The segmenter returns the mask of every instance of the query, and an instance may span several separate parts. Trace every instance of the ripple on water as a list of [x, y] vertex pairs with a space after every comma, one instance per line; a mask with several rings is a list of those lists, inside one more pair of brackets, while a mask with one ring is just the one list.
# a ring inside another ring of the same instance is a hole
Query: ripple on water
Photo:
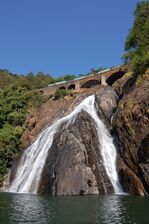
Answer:
[[31, 224], [29, 223], [44, 224], [128, 224], [149, 224], [149, 215], [148, 211], [149, 203], [149, 198], [147, 197], [122, 196], [118, 195], [106, 196], [93, 196], [57, 197], [52, 197], [35, 195], [17, 194], [4, 193], [0, 193], [0, 224], [20, 224], [24, 223]]

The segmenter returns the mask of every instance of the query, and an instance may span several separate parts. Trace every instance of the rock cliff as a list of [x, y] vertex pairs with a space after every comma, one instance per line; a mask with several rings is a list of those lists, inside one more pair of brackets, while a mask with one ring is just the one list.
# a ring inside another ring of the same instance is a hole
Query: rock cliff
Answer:
[[60, 129], [60, 130], [55, 136], [53, 144], [49, 152], [42, 175], [41, 182], [39, 189], [39, 193], [50, 193], [53, 195], [67, 195], [90, 194], [107, 194], [113, 192], [113, 189], [105, 170], [99, 148], [99, 143], [95, 126], [94, 122], [90, 116], [85, 112], [80, 112], [75, 119], [75, 121], [67, 126], [67, 129], [64, 124]]
[[119, 161], [119, 174], [123, 185], [126, 191], [132, 194], [137, 194], [141, 195], [145, 194], [149, 194], [149, 159], [148, 161], [149, 155], [149, 122], [149, 79], [148, 75], [146, 75], [137, 78], [126, 92], [120, 101], [116, 112], [114, 116], [113, 125], [113, 130], [115, 135], [118, 139], [119, 152], [120, 156]]
[[[71, 112], [78, 103], [88, 95], [95, 94], [97, 104], [100, 109], [98, 113], [114, 137], [118, 155], [117, 160], [117, 165], [120, 181], [125, 191], [131, 194], [142, 195], [149, 195], [149, 76], [145, 75], [137, 78], [133, 77], [130, 72], [113, 84], [113, 87], [107, 86], [100, 86], [96, 88], [86, 90], [82, 93], [74, 93], [69, 97], [55, 101], [51, 98], [46, 104], [42, 105], [38, 111], [33, 111], [26, 121], [26, 130], [22, 138], [25, 146], [33, 142], [39, 132], [57, 118], [66, 115]], [[53, 143], [49, 151], [43, 171], [38, 193], [49, 193], [53, 195], [101, 194], [108, 194], [113, 192], [113, 187], [107, 176], [105, 169], [102, 162], [100, 151], [97, 146], [100, 144], [97, 135], [94, 122], [90, 116], [85, 112], [81, 112], [77, 116], [74, 122], [70, 123], [68, 127], [64, 124], [60, 127], [58, 132], [55, 134]], [[12, 180], [15, 175], [14, 167], [10, 180]]]

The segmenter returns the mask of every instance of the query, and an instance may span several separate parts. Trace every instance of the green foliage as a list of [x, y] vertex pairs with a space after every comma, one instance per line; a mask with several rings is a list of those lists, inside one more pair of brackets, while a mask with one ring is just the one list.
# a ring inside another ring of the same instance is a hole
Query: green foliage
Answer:
[[0, 179], [1, 179], [3, 175], [7, 172], [7, 168], [8, 168], [11, 166], [13, 158], [16, 156], [19, 151], [19, 147], [21, 143], [20, 140], [21, 135], [22, 137], [23, 129], [20, 127], [15, 127], [7, 123], [0, 129]]
[[10, 84], [16, 80], [16, 78], [17, 80], [16, 75], [12, 74], [7, 70], [2, 70], [1, 68], [0, 73], [0, 89]]
[[27, 89], [27, 90], [31, 90], [41, 88], [46, 87], [48, 84], [53, 82], [54, 78], [53, 78], [49, 75], [45, 74], [41, 72], [40, 72], [35, 75], [31, 72], [26, 75], [27, 76], [13, 74], [11, 73], [7, 70], [0, 70], [0, 89], [2, 89], [9, 85], [15, 86], [13, 87], [15, 88], [19, 87], [23, 88], [23, 87]]
[[68, 81], [73, 80], [78, 76], [74, 75], [65, 75], [64, 78], [65, 81]]
[[145, 71], [149, 66], [149, 1], [147, 0], [145, 1], [139, 1], [136, 7], [136, 9], [134, 13], [134, 23], [132, 29], [130, 30], [128, 35], [126, 39], [125, 45], [125, 49], [127, 52], [124, 56], [125, 61], [130, 64], [133, 70], [136, 74], [141, 74], [145, 72]]
[[47, 101], [47, 98], [42, 95], [42, 94], [36, 91], [30, 91], [29, 93], [28, 91], [27, 97], [28, 107], [38, 107], [43, 103]]
[[27, 85], [26, 87], [31, 90], [32, 89], [36, 89], [45, 87], [50, 83], [51, 83], [53, 79], [52, 77], [41, 72], [37, 73], [34, 77], [33, 73], [29, 72], [31, 73], [28, 73], [26, 77], [24, 78], [26, 78], [25, 83]]
[[53, 84], [59, 82], [64, 81], [64, 78], [62, 77], [58, 77], [60, 78], [52, 78], [51, 82], [49, 83]]
[[70, 93], [71, 92], [65, 89], [57, 89], [55, 92], [54, 97], [55, 95], [55, 99], [59, 99], [64, 97], [65, 96], [69, 95]]
[[73, 80], [78, 76], [76, 75], [68, 75], [70, 74], [63, 76], [64, 77], [52, 78], [49, 83], [50, 85], [50, 83], [53, 84], [58, 82], [67, 81]]
[[40, 105], [47, 100], [39, 91], [35, 90], [44, 86], [47, 86], [49, 82], [52, 78], [46, 75], [39, 73], [35, 76], [31, 73], [26, 76], [18, 75], [14, 75], [10, 73], [6, 70], [0, 70], [0, 182], [5, 174], [7, 173], [7, 169], [11, 166], [13, 158], [17, 155], [21, 147], [21, 143], [20, 139], [23, 133], [25, 122], [28, 112], [31, 107], [36, 107]]
[[25, 121], [26, 117], [24, 113], [21, 111], [22, 112], [14, 111], [10, 113], [9, 112], [7, 119], [8, 122], [13, 125], [23, 125]]

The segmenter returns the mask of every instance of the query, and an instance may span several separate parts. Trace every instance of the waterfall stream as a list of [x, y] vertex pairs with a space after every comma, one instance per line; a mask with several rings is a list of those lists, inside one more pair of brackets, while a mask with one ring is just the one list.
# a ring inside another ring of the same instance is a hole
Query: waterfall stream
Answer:
[[116, 167], [116, 149], [113, 143], [112, 137], [110, 135], [105, 126], [97, 114], [95, 106], [95, 96], [93, 95], [88, 97], [84, 100], [68, 115], [55, 121], [52, 125], [43, 131], [38, 137], [23, 153], [21, 158], [17, 169], [15, 178], [12, 183], [9, 190], [10, 192], [31, 193], [37, 193], [41, 175], [47, 156], [49, 150], [53, 142], [54, 135], [58, 130], [60, 128], [61, 124], [65, 122], [67, 126], [74, 120], [76, 115], [83, 110], [87, 112], [91, 116], [94, 121], [96, 128], [100, 144], [100, 148], [103, 162], [106, 172], [112, 184], [115, 193], [121, 193], [122, 191], [119, 182]]

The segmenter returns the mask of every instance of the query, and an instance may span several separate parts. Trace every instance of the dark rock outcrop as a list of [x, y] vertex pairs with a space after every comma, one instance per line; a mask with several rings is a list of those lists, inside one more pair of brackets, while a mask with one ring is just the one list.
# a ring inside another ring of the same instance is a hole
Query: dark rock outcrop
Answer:
[[105, 171], [102, 160], [99, 147], [100, 144], [98, 139], [94, 122], [90, 116], [85, 112], [80, 112], [77, 116], [74, 122], [72, 123], [66, 128], [65, 124], [61, 125], [59, 132], [55, 135], [52, 147], [49, 151], [48, 155], [43, 171], [39, 189], [37, 190], [41, 193], [49, 193], [53, 195], [67, 195], [100, 194], [107, 194], [113, 192], [113, 188]]
[[136, 78], [133, 74], [132, 72], [127, 72], [123, 77], [119, 79], [115, 82], [114, 82], [112, 86], [115, 90], [119, 98], [120, 99], [129, 92], [132, 86], [133, 86], [136, 79]]
[[107, 119], [110, 121], [111, 118], [117, 107], [117, 104], [118, 98], [116, 94], [116, 93], [112, 87], [108, 86], [103, 86], [103, 88], [100, 88], [96, 93], [96, 101], [99, 107], [102, 111], [106, 118]]
[[133, 195], [146, 195], [147, 193], [144, 188], [142, 183], [138, 176], [132, 171], [126, 163], [125, 163], [123, 158], [119, 158], [118, 160], [118, 164], [119, 170], [118, 168], [119, 178], [121, 183], [123, 187], [125, 192], [128, 192]]
[[119, 148], [121, 148], [120, 153], [121, 163], [119, 160], [119, 173], [124, 187], [129, 193], [142, 195], [143, 194], [149, 194], [149, 133], [149, 76], [143, 76], [138, 78], [133, 85], [129, 90], [124, 96], [119, 103], [117, 110], [114, 117], [113, 124], [113, 129], [115, 134], [118, 138], [119, 144]]

